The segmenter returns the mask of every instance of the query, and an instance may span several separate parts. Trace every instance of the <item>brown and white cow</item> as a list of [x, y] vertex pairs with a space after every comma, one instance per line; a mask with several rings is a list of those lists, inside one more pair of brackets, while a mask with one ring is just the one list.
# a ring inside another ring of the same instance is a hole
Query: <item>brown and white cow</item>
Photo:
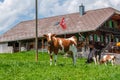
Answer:
[[71, 52], [70, 53], [72, 54], [73, 63], [75, 66], [76, 60], [77, 46], [77, 40], [75, 36], [73, 36], [69, 38], [64, 38], [54, 37], [57, 35], [49, 33], [44, 35], [46, 37], [48, 44], [48, 52], [50, 55], [50, 65], [52, 65], [52, 61], [53, 57], [52, 57], [54, 52], [55, 56], [55, 60], [54, 58], [55, 62], [55, 66], [56, 65], [57, 57], [57, 55], [59, 52], [60, 51], [67, 53]]
[[111, 62], [112, 66], [113, 66], [115, 62], [115, 58], [117, 58], [113, 55], [106, 54], [108, 55], [104, 55], [102, 59], [100, 60], [100, 64], [105, 63], [103, 64], [107, 65], [107, 62]]

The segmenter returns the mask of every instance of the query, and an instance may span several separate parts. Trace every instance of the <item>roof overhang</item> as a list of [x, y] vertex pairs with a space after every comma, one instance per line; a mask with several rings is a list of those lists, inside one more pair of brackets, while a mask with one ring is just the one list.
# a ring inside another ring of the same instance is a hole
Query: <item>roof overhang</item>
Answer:
[[120, 14], [116, 14], [116, 12], [112, 17], [112, 19], [116, 20], [120, 20]]
[[116, 20], [120, 20], [120, 11], [116, 10], [115, 9], [114, 16], [113, 14], [112, 19]]

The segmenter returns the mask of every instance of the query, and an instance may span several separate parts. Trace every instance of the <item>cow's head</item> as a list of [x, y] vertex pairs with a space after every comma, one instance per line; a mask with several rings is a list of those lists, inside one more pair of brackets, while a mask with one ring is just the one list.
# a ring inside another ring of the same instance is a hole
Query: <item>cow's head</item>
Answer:
[[106, 63], [105, 62], [102, 58], [100, 61], [100, 64]]
[[52, 42], [52, 38], [57, 35], [49, 33], [48, 34], [44, 34], [44, 36], [47, 40], [50, 45]]

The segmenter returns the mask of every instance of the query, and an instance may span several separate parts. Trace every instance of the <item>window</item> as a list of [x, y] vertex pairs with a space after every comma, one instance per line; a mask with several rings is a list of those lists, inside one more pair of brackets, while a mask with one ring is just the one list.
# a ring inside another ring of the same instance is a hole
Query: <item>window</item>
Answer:
[[107, 22], [109, 21], [105, 22], [104, 26], [107, 27], [109, 27], [109, 22]]
[[16, 42], [15, 45], [15, 47], [19, 47], [19, 43]]
[[94, 40], [93, 39], [93, 35], [90, 35], [89, 38], [90, 41]]
[[8, 42], [8, 46], [13, 46], [13, 43], [12, 42]]
[[109, 27], [112, 28], [113, 28], [113, 21], [111, 19], [109, 22]]
[[108, 37], [106, 35], [105, 40], [107, 44], [108, 42]]
[[94, 41], [97, 41], [97, 36], [98, 35], [94, 34]]
[[117, 24], [118, 26], [117, 21], [112, 22], [114, 23], [114, 27], [117, 28]]
[[97, 41], [101, 42], [100, 41], [100, 36], [97, 36]]

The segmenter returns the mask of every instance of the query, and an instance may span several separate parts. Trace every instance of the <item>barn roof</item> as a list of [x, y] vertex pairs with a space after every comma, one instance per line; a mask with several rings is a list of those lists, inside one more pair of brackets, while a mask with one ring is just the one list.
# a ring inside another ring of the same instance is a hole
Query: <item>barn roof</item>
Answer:
[[[86, 11], [84, 15], [82, 17], [79, 12], [75, 13], [68, 14], [64, 15], [56, 16], [47, 18], [39, 19], [38, 22], [38, 36], [40, 37], [44, 36], [42, 35], [47, 33], [64, 34], [66, 34], [80, 32], [92, 31], [97, 29], [99, 27], [107, 20], [116, 13], [120, 13], [120, 12], [110, 7], [106, 8], [98, 9], [94, 10]], [[30, 20], [28, 21], [24, 21], [16, 25], [16, 26], [9, 30], [7, 32], [0, 36], [0, 42], [14, 41], [19, 40], [34, 38], [35, 38], [35, 20]], [[66, 22], [67, 28], [68, 29], [64, 30], [60, 27], [61, 26], [56, 24], [61, 21], [62, 17], [64, 17]]]

